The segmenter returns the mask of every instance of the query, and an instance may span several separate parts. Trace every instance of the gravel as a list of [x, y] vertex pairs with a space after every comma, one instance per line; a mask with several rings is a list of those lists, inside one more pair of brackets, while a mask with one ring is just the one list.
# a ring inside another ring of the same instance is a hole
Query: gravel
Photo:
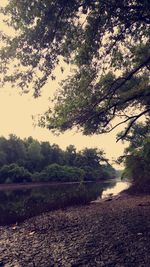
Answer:
[[90, 266], [107, 267], [150, 267], [150, 195], [140, 196], [131, 196], [126, 195], [109, 201], [103, 201], [84, 206], [80, 206], [46, 213], [36, 217], [31, 218], [18, 225], [4, 226], [0, 226], [0, 267], [64, 267]]

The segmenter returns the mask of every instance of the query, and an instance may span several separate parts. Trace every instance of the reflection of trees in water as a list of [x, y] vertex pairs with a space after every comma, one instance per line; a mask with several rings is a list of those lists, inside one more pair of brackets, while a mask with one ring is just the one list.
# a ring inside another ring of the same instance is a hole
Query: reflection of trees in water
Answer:
[[[93, 200], [97, 199], [97, 197], [102, 195], [103, 190], [109, 187], [109, 183], [84, 183], [80, 184], [56, 185], [46, 187], [36, 188], [31, 189], [0, 192], [0, 224], [8, 224], [18, 222], [30, 217], [40, 214], [44, 212], [57, 209], [62, 208], [69, 206], [74, 205], [86, 204]], [[112, 185], [112, 181], [110, 181], [111, 187]]]
[[0, 224], [12, 223], [16, 222], [19, 217], [25, 215], [24, 205], [26, 200], [30, 195], [31, 194], [31, 190], [14, 190], [10, 191], [10, 190], [8, 191], [0, 191], [0, 215], [1, 213], [0, 220]]

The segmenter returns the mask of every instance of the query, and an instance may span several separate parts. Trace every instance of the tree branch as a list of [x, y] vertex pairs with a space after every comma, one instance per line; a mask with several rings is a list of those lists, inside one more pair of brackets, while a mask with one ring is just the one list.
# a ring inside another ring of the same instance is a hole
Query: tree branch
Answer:
[[150, 112], [150, 108], [145, 110], [139, 114], [130, 118], [133, 119], [131, 121], [123, 134], [124, 135], [120, 135], [122, 136], [118, 138], [117, 141], [117, 142], [122, 139], [124, 139], [124, 138], [127, 134], [132, 126], [135, 122], [137, 120], [142, 116], [149, 112]]

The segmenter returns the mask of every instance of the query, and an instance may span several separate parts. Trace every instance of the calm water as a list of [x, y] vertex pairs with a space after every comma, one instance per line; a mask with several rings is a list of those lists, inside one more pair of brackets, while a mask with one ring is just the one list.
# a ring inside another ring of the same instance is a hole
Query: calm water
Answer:
[[88, 204], [92, 201], [102, 198], [112, 193], [115, 194], [119, 193], [119, 187], [121, 191], [127, 187], [127, 183], [122, 183], [115, 180], [111, 181], [95, 183], [91, 182], [92, 183], [74, 184], [60, 184], [55, 185], [41, 186], [34, 188], [11, 190], [0, 190], [0, 225], [12, 224], [20, 222], [27, 218], [41, 214], [41, 213], [49, 211], [67, 207], [68, 206]]

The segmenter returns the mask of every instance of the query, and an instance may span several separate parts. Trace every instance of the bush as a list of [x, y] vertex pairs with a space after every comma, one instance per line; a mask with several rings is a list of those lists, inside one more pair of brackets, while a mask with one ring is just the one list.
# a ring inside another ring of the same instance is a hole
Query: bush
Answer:
[[35, 182], [43, 182], [44, 180], [43, 181], [44, 177], [44, 173], [42, 172], [36, 172], [32, 174], [31, 177], [32, 181]]
[[6, 182], [4, 183], [18, 183], [27, 182], [31, 182], [31, 175], [24, 167], [20, 167], [16, 164], [12, 164], [8, 165], [4, 165], [0, 170], [0, 182], [2, 183]]
[[67, 166], [63, 166], [64, 176], [63, 178], [66, 182], [66, 180], [71, 181], [75, 181], [73, 182], [80, 181], [84, 180], [85, 173], [84, 170], [83, 170], [80, 168]]
[[112, 173], [109, 173], [107, 170], [107, 165], [106, 167], [102, 166], [98, 168], [94, 169], [92, 167], [88, 166], [84, 166], [83, 168], [84, 172], [84, 180], [87, 181], [101, 181], [107, 179], [109, 179], [113, 177]]
[[32, 180], [35, 182], [72, 182], [79, 181], [83, 180], [84, 176], [84, 172], [82, 169], [75, 167], [66, 166], [62, 166], [57, 164], [52, 164], [48, 166], [40, 173], [37, 172], [33, 174], [32, 175]]

